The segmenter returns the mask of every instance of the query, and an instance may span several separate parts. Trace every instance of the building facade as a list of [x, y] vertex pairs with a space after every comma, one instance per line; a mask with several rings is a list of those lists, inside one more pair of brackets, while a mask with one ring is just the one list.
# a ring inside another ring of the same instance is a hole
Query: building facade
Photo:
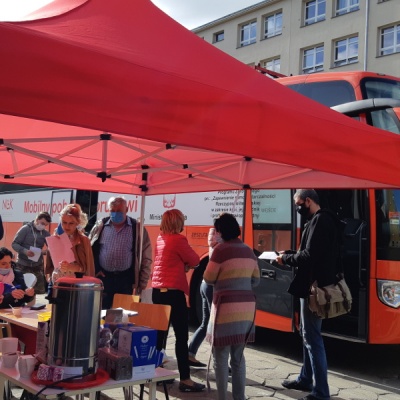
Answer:
[[294, 75], [319, 72], [362, 70], [400, 76], [400, 0], [266, 0], [196, 28], [192, 32], [226, 53], [251, 66], [257, 65], [287, 75]]

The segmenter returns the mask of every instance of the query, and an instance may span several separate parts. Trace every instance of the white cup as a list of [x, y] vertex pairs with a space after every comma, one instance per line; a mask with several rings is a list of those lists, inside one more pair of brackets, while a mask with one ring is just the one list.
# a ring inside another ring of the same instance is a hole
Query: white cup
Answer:
[[23, 355], [18, 358], [18, 366], [19, 372], [21, 377], [25, 378], [29, 378], [34, 370], [37, 361], [35, 357], [31, 355]]
[[3, 353], [2, 356], [2, 367], [7, 368], [14, 368], [16, 365], [18, 358], [18, 353], [16, 352], [12, 352], [14, 353]]
[[14, 316], [20, 318], [18, 317], [22, 317], [22, 307], [13, 307], [12, 310], [12, 312]]
[[3, 354], [8, 353], [13, 353], [17, 352], [18, 346], [18, 338], [14, 337], [9, 337], [7, 338], [1, 338], [0, 341], [0, 350]]

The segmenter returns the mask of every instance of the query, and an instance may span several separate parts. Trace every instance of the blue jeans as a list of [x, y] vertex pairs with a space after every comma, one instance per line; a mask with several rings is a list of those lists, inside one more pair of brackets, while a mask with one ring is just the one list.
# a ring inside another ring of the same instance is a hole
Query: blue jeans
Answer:
[[218, 394], [218, 400], [227, 400], [227, 390], [229, 371], [228, 359], [230, 354], [231, 358], [230, 364], [232, 371], [232, 396], [234, 400], [245, 400], [246, 368], [244, 353], [245, 344], [240, 344], [238, 345], [234, 345], [219, 347], [213, 347], [214, 367], [216, 379], [216, 383]]
[[190, 341], [189, 346], [189, 356], [195, 357], [198, 350], [206, 335], [209, 320], [213, 294], [213, 286], [208, 284], [203, 280], [200, 287], [200, 291], [202, 302], [202, 320], [201, 324], [197, 329], [193, 335]]
[[[326, 355], [322, 336], [321, 334], [322, 320], [314, 316], [308, 307], [307, 299], [300, 299], [301, 332], [303, 339], [303, 365], [299, 376], [296, 380], [313, 389], [311, 394], [318, 399], [325, 400], [330, 399], [329, 389], [327, 375], [328, 371]], [[313, 384], [314, 377], [314, 386]]]

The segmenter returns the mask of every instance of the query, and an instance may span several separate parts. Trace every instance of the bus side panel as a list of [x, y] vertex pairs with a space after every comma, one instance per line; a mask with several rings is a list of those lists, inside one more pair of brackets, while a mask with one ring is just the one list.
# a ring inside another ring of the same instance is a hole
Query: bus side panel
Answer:
[[368, 343], [375, 344], [396, 344], [400, 343], [400, 309], [391, 308], [381, 302], [377, 296], [377, 285], [376, 280], [372, 279], [370, 280], [369, 295], [370, 300], [369, 305], [370, 309], [369, 316], [370, 314], [369, 323], [369, 338]]
[[292, 318], [287, 318], [274, 314], [263, 311], [258, 310], [256, 311], [255, 324], [256, 326], [280, 331], [289, 332], [293, 332], [293, 325]]
[[396, 344], [400, 343], [400, 309], [392, 308], [382, 303], [378, 297], [377, 280], [378, 279], [400, 281], [400, 266], [398, 261], [379, 260], [375, 263], [377, 267], [375, 273], [376, 279], [370, 279], [369, 296], [369, 306], [370, 310], [369, 327], [369, 342], [375, 344]]
[[16, 232], [24, 225], [20, 222], [4, 222], [3, 220], [4, 235], [3, 239], [0, 242], [1, 246], [3, 246], [9, 249], [15, 253], [12, 249], [11, 245], [14, 239]]

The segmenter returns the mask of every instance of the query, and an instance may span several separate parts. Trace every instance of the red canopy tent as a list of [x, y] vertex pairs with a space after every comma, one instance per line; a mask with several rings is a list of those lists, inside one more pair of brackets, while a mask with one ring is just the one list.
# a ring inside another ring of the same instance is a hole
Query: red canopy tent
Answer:
[[148, 194], [242, 188], [337, 187], [400, 187], [400, 176], [397, 172], [400, 152], [400, 139], [393, 134], [368, 127], [330, 110], [291, 91], [218, 50], [179, 25], [147, 0], [95, 0], [58, 0], [28, 18], [33, 20], [15, 23], [0, 22], [0, 51], [2, 62], [0, 66], [0, 182], [90, 189], [126, 193], [139, 193], [146, 187]]

